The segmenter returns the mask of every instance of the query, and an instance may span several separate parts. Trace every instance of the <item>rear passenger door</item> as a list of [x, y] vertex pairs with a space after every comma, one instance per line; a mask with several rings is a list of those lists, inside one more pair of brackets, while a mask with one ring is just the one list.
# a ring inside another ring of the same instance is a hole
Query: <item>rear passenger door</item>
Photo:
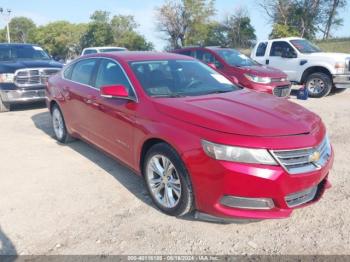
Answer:
[[95, 58], [89, 59], [84, 59], [77, 62], [73, 65], [72, 71], [69, 75], [65, 76], [65, 80], [64, 85], [62, 88], [63, 92], [66, 102], [66, 107], [69, 112], [70, 120], [72, 129], [77, 132], [86, 139], [90, 140], [94, 137], [92, 137], [90, 125], [91, 125], [91, 107], [98, 93], [92, 85], [94, 76], [99, 60]]

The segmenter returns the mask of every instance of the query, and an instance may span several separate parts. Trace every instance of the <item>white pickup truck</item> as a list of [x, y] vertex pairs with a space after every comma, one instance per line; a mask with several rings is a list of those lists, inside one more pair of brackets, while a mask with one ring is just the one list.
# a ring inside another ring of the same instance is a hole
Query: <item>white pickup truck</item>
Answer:
[[327, 96], [332, 90], [336, 92], [350, 88], [350, 54], [334, 53], [329, 53], [323, 52], [316, 46], [307, 40], [293, 37], [294, 38], [284, 38], [258, 42], [252, 52], [251, 57], [261, 64], [268, 65], [279, 69], [283, 71], [287, 74], [290, 81], [299, 84], [305, 84], [309, 92], [309, 96], [317, 98]]

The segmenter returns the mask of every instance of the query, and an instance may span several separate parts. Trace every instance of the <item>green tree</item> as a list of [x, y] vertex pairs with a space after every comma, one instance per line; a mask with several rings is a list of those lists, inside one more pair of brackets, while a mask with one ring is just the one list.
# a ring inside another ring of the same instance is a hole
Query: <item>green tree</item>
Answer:
[[158, 30], [165, 34], [171, 48], [176, 48], [191, 44], [202, 44], [209, 34], [211, 19], [215, 15], [215, 10], [214, 6], [215, 0], [175, 0], [171, 1], [169, 0], [156, 10]]
[[238, 9], [235, 13], [227, 17], [223, 24], [225, 29], [227, 32], [227, 39], [228, 45], [237, 48], [245, 48], [250, 47], [252, 42], [256, 39], [255, 30], [253, 26], [251, 25], [251, 21], [247, 11], [244, 9]]
[[90, 17], [91, 20], [86, 31], [82, 37], [80, 41], [80, 45], [84, 48], [94, 46], [107, 46], [113, 44], [113, 35], [112, 28], [110, 24], [110, 13], [105, 11], [99, 11], [94, 12]]
[[277, 23], [273, 25], [273, 28], [271, 33], [269, 36], [270, 39], [280, 38], [287, 37], [291, 37], [299, 35], [299, 32], [294, 28], [290, 26], [282, 24], [277, 24]]
[[81, 49], [77, 44], [86, 27], [84, 24], [72, 24], [66, 21], [56, 21], [48, 24], [44, 26], [39, 27], [36, 31], [34, 39], [35, 43], [39, 44], [49, 52], [52, 56], [57, 57], [61, 59], [74, 56], [78, 54]]
[[25, 43], [33, 41], [35, 39], [33, 39], [35, 34], [36, 26], [34, 22], [30, 19], [25, 17], [16, 17], [12, 18], [9, 24], [10, 30], [11, 42]]

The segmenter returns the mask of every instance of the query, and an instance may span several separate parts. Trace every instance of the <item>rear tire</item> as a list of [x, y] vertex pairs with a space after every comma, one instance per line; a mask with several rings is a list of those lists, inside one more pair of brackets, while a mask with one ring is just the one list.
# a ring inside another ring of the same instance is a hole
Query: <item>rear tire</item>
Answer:
[[194, 206], [194, 199], [191, 184], [187, 170], [183, 162], [176, 151], [172, 147], [165, 143], [160, 143], [155, 145], [146, 153], [145, 160], [143, 164], [143, 173], [147, 188], [154, 203], [162, 212], [172, 216], [183, 216], [191, 212]]
[[4, 102], [2, 100], [0, 96], [0, 112], [6, 112], [10, 111], [11, 107], [10, 103]]
[[321, 98], [326, 96], [331, 92], [333, 84], [332, 85], [332, 80], [330, 76], [324, 73], [318, 72], [320, 73], [315, 73], [311, 74], [307, 77], [306, 84], [307, 85], [305, 85], [308, 90], [309, 96], [315, 98]]
[[70, 142], [74, 140], [75, 139], [69, 135], [71, 134], [68, 133], [64, 118], [62, 113], [60, 109], [57, 105], [54, 105], [51, 111], [52, 123], [55, 136], [56, 139], [61, 143], [65, 144]]

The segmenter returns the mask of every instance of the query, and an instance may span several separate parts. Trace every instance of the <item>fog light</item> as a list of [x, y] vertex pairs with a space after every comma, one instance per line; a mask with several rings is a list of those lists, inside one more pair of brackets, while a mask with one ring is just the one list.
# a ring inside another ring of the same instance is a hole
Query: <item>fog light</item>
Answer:
[[220, 202], [221, 204], [229, 207], [245, 209], [254, 209], [265, 210], [274, 208], [274, 203], [272, 199], [268, 198], [250, 198], [231, 196], [226, 196], [222, 197]]

